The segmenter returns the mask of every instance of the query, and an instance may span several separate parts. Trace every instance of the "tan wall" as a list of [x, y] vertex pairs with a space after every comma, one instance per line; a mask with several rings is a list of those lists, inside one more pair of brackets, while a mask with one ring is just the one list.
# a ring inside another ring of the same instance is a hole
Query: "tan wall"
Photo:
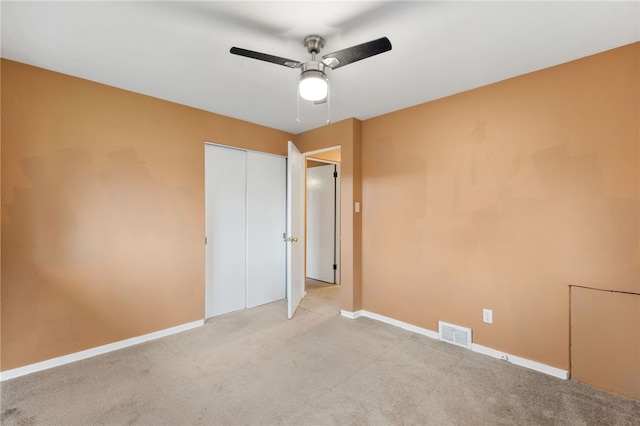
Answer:
[[361, 141], [360, 129], [361, 121], [354, 119], [349, 119], [296, 135], [294, 141], [302, 152], [309, 152], [333, 146], [340, 145], [341, 163], [340, 191], [341, 209], [340, 215], [341, 227], [340, 273], [341, 285], [341, 308], [351, 312], [361, 308], [361, 265], [360, 261], [361, 241], [361, 215], [353, 212], [354, 201], [361, 201], [361, 157], [360, 153]]
[[640, 294], [622, 293], [576, 287], [572, 287], [571, 294], [571, 373], [573, 379], [610, 391], [640, 400]]
[[2, 59], [1, 115], [2, 289], [1, 370], [6, 370], [204, 318], [204, 141], [208, 141], [285, 155], [290, 134]]
[[[362, 123], [363, 210], [362, 255], [362, 308], [435, 331], [440, 320], [472, 328], [475, 343], [557, 367], [569, 370], [569, 284], [640, 292], [640, 174], [639, 42], [621, 48], [368, 120]], [[493, 309], [493, 325], [482, 323], [482, 308]]]

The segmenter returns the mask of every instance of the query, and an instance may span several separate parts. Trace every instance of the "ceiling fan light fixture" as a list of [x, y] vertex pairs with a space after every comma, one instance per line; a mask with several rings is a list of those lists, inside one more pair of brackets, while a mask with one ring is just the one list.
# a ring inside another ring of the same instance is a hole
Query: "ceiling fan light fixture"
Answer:
[[319, 70], [308, 70], [302, 72], [299, 84], [299, 93], [302, 98], [309, 101], [321, 101], [327, 97], [328, 89], [328, 82], [325, 73]]
[[309, 35], [303, 40], [303, 44], [311, 55], [311, 61], [303, 62], [236, 47], [230, 49], [229, 53], [301, 70], [298, 91], [298, 109], [300, 105], [300, 98], [320, 104], [328, 102], [329, 82], [325, 71], [326, 67], [333, 70], [341, 67], [388, 51], [392, 49], [391, 44], [387, 37], [384, 37], [330, 53], [322, 56], [322, 60], [316, 60], [316, 56], [325, 45], [324, 39], [317, 35]]

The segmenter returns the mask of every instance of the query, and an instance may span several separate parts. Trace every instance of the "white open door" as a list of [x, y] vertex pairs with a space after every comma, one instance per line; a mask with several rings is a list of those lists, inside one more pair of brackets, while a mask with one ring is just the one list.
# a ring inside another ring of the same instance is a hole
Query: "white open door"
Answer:
[[336, 167], [333, 163], [320, 166], [308, 167], [306, 183], [307, 222], [306, 243], [306, 277], [330, 283], [335, 283], [335, 272], [334, 265], [336, 261], [335, 255], [336, 225], [336, 178], [334, 174]]
[[295, 145], [289, 140], [288, 147], [287, 176], [287, 232], [286, 236], [287, 246], [287, 269], [286, 280], [287, 284], [288, 318], [292, 318], [305, 292], [304, 251], [304, 160], [302, 155]]

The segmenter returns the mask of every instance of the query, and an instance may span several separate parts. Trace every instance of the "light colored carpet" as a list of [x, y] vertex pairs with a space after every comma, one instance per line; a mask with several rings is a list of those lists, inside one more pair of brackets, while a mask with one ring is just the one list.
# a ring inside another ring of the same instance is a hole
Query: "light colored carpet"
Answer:
[[339, 316], [339, 286], [320, 286], [309, 290], [293, 320], [286, 320], [286, 303], [279, 302], [214, 318], [199, 328], [72, 364], [7, 381], [1, 384], [2, 425], [117, 425], [134, 424], [157, 425], [394, 425], [410, 424], [431, 425], [461, 424], [478, 425], [553, 424], [640, 425], [640, 402], [596, 390], [576, 382], [557, 379], [454, 346], [365, 318], [350, 320]]

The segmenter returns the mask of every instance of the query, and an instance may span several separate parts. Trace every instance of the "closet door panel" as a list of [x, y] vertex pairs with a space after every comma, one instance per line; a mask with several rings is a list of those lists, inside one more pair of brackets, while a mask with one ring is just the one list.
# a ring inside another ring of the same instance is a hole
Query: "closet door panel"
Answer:
[[207, 318], [246, 308], [246, 189], [247, 155], [245, 151], [211, 145], [205, 145], [205, 185], [206, 189], [205, 200], [207, 244], [206, 248], [206, 289], [205, 312]]
[[271, 155], [252, 152], [247, 152], [247, 270], [248, 276], [247, 283], [247, 304], [248, 308], [283, 299], [285, 295], [285, 278], [286, 244], [283, 240], [283, 234], [286, 230], [286, 158]]

